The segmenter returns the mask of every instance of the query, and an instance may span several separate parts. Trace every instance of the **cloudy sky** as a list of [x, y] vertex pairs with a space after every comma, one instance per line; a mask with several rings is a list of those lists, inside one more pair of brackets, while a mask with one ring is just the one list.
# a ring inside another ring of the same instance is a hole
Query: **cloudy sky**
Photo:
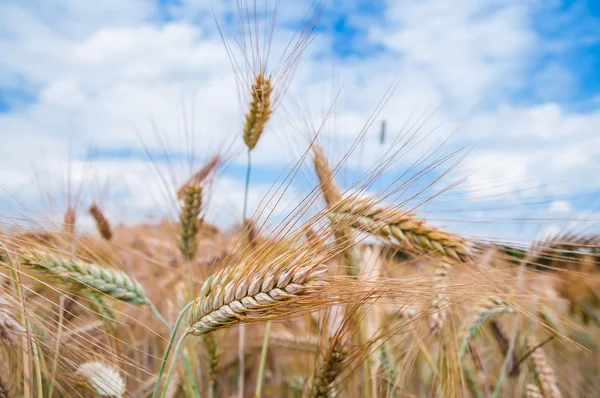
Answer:
[[[274, 205], [275, 199], [263, 200], [271, 187], [277, 187], [306, 149], [312, 134], [325, 121], [319, 139], [334, 164], [353, 148], [337, 179], [347, 187], [375, 166], [385, 164], [369, 188], [373, 192], [391, 189], [399, 193], [389, 200], [421, 203], [450, 185], [459, 184], [420, 208], [423, 214], [453, 229], [497, 237], [516, 236], [524, 239], [582, 218], [578, 228], [588, 229], [598, 220], [600, 177], [600, 3], [593, 1], [447, 0], [330, 0], [323, 11], [310, 0], [280, 0], [266, 72], [280, 70], [280, 96], [275, 117], [254, 152], [250, 210]], [[69, 196], [83, 208], [92, 200], [101, 202], [112, 218], [129, 222], [160, 218], [175, 209], [171, 191], [216, 150], [227, 154], [228, 162], [212, 189], [208, 218], [223, 225], [240, 219], [246, 158], [240, 133], [247, 93], [244, 71], [234, 70], [222, 39], [229, 45], [234, 59], [242, 60], [236, 1], [182, 0], [18, 0], [2, 0], [0, 10], [0, 211], [13, 217], [27, 208], [29, 218], [48, 210], [60, 215]], [[278, 207], [280, 212], [294, 208], [316, 184], [309, 163], [300, 170]], [[317, 13], [318, 19], [311, 42], [297, 64], [280, 60], [288, 45]], [[275, 1], [258, 0], [260, 49], [266, 50], [265, 30]], [[386, 120], [386, 141], [380, 142], [381, 121]], [[434, 162], [456, 152], [446, 162]]]

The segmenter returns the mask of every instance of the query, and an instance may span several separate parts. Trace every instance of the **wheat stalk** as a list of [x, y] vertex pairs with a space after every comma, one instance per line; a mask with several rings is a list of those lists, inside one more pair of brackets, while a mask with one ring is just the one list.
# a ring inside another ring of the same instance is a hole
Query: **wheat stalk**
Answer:
[[110, 223], [104, 214], [101, 208], [97, 204], [93, 203], [88, 210], [90, 214], [95, 221], [97, 229], [100, 235], [106, 240], [111, 240], [112, 236], [112, 231]]
[[495, 298], [488, 298], [479, 308], [474, 318], [468, 326], [466, 332], [463, 336], [459, 351], [460, 358], [464, 357], [468, 349], [469, 341], [477, 335], [484, 324], [490, 319], [497, 316], [508, 313], [514, 313], [514, 309], [501, 299]]
[[64, 215], [63, 222], [63, 231], [69, 238], [73, 236], [75, 231], [76, 216], [76, 212], [75, 209], [69, 206], [66, 211]]
[[546, 360], [542, 347], [537, 347], [537, 342], [533, 336], [528, 337], [528, 345], [529, 349], [535, 349], [531, 354], [532, 361], [534, 366], [533, 366], [538, 386], [544, 398], [562, 398], [562, 395], [558, 387], [556, 377], [552, 368]]
[[111, 268], [92, 263], [82, 261], [78, 259], [66, 259], [56, 254], [51, 255], [47, 252], [40, 250], [26, 250], [19, 253], [24, 265], [32, 267], [37, 270], [60, 278], [66, 282], [74, 282], [83, 285], [84, 288], [91, 288], [122, 301], [130, 302], [134, 304], [143, 304], [147, 302], [144, 290], [140, 283], [125, 273]]
[[351, 196], [337, 203], [329, 216], [333, 221], [377, 236], [397, 243], [406, 248], [417, 252], [440, 255], [453, 261], [466, 262], [471, 261], [472, 255], [470, 247], [465, 240], [456, 235], [428, 226], [424, 220], [416, 218], [413, 213], [403, 211], [397, 208], [377, 203], [372, 199]]
[[202, 200], [202, 188], [194, 185], [187, 185], [184, 190], [182, 202], [182, 207], [180, 213], [180, 231], [179, 246], [182, 253], [186, 260], [190, 261], [195, 258], [197, 251], [197, 236], [201, 221], [200, 216]]
[[216, 284], [229, 276], [225, 273], [216, 279], [209, 278], [205, 283], [201, 292], [201, 296], [196, 299], [190, 313], [190, 325], [188, 333], [195, 335], [202, 335], [237, 323], [249, 321], [257, 317], [267, 317], [277, 307], [289, 300], [308, 293], [317, 288], [324, 286], [325, 282], [318, 280], [329, 270], [325, 265], [303, 265], [287, 268], [267, 269], [251, 277], [245, 274], [233, 277], [227, 284]]
[[114, 315], [111, 309], [104, 301], [101, 295], [97, 294], [93, 292], [84, 292], [82, 295], [89, 303], [93, 311], [97, 313], [99, 317], [103, 320], [107, 329], [112, 330], [115, 319]]
[[271, 101], [272, 88], [270, 78], [265, 76], [262, 71], [256, 75], [255, 81], [252, 86], [251, 99], [248, 111], [245, 116], [245, 123], [243, 129], [243, 137], [244, 141], [247, 146], [249, 151], [253, 150], [264, 130], [264, 128], [270, 117], [272, 112]]
[[109, 397], [120, 398], [124, 396], [125, 392], [125, 382], [117, 370], [101, 362], [87, 362], [80, 365], [76, 372], [76, 374], [84, 383], [101, 397]]

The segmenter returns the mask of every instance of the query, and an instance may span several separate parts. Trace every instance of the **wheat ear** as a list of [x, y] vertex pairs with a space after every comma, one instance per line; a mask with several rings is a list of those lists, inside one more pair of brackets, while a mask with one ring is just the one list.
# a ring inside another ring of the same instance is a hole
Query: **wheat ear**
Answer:
[[325, 265], [302, 265], [288, 268], [278, 267], [268, 268], [252, 276], [241, 274], [234, 276], [227, 284], [216, 284], [228, 278], [227, 271], [217, 278], [209, 278], [205, 283], [201, 291], [201, 296], [196, 299], [190, 313], [190, 327], [188, 333], [195, 335], [202, 335], [234, 324], [251, 320], [257, 317], [268, 317], [275, 307], [280, 307], [284, 302], [323, 286], [326, 283], [319, 280], [329, 270]]
[[80, 378], [80, 380], [84, 383], [97, 394], [102, 397], [109, 397], [120, 398], [124, 396], [125, 392], [125, 383], [119, 372], [110, 366], [100, 362], [88, 362], [80, 365], [75, 374]]
[[449, 283], [451, 268], [447, 263], [442, 262], [437, 267], [433, 278], [436, 292], [432, 301], [433, 312], [429, 316], [429, 327], [432, 333], [437, 334], [443, 329], [447, 315], [447, 312], [449, 304]]
[[465, 240], [456, 235], [428, 226], [424, 220], [416, 218], [413, 213], [400, 210], [398, 208], [377, 203], [373, 199], [351, 196], [337, 203], [330, 216], [333, 221], [380, 237], [394, 242], [408, 249], [422, 253], [435, 254], [448, 258], [454, 261], [465, 262], [471, 261], [472, 255], [470, 247]]
[[185, 188], [183, 196], [182, 207], [180, 213], [180, 231], [179, 246], [182, 253], [186, 260], [190, 261], [195, 258], [197, 251], [197, 236], [201, 222], [200, 215], [202, 200], [202, 188], [198, 186], [190, 185]]
[[270, 78], [265, 76], [262, 72], [256, 75], [255, 81], [252, 86], [251, 99], [249, 106], [249, 110], [245, 116], [245, 123], [243, 129], [243, 137], [244, 141], [247, 146], [249, 151], [253, 150], [264, 130], [264, 128], [272, 113], [271, 100], [272, 87]]
[[68, 259], [40, 250], [29, 250], [19, 253], [23, 264], [31, 267], [39, 271], [58, 277], [66, 282], [74, 282], [83, 285], [84, 288], [91, 288], [122, 301], [130, 302], [134, 304], [143, 304], [147, 302], [144, 290], [140, 283], [125, 273], [111, 268], [102, 266], [94, 263], [85, 262], [77, 259]]
[[[542, 347], [537, 347], [531, 354], [532, 361], [534, 366], [533, 366], [538, 386], [544, 398], [562, 398], [562, 395], [558, 387], [556, 377], [554, 371], [547, 361]], [[530, 336], [528, 339], [528, 345], [529, 349], [533, 349], [538, 345], [534, 337]]]
[[514, 309], [501, 299], [495, 298], [489, 298], [480, 306], [474, 318], [468, 326], [466, 331], [463, 336], [459, 352], [460, 358], [464, 357], [468, 349], [469, 341], [475, 337], [479, 332], [482, 326], [490, 319], [497, 316], [508, 313], [514, 313]]
[[106, 240], [111, 240], [112, 236], [112, 229], [110, 223], [100, 207], [96, 204], [92, 203], [88, 210], [90, 214], [95, 221], [97, 229], [100, 235]]
[[336, 395], [335, 388], [335, 381], [344, 368], [344, 362], [346, 358], [346, 355], [341, 344], [335, 344], [330, 353], [328, 360], [324, 361], [324, 366], [317, 370], [317, 374], [313, 384], [312, 393], [312, 398], [327, 398]]

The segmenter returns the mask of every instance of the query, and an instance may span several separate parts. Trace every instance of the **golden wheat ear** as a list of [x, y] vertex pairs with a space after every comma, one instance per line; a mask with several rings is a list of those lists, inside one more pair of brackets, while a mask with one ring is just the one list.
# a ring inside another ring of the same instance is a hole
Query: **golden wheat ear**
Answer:
[[245, 116], [245, 123], [243, 129], [243, 139], [249, 151], [252, 151], [258, 142], [272, 113], [271, 102], [271, 94], [272, 92], [271, 79], [262, 72], [257, 74], [251, 89], [251, 98], [248, 111]]

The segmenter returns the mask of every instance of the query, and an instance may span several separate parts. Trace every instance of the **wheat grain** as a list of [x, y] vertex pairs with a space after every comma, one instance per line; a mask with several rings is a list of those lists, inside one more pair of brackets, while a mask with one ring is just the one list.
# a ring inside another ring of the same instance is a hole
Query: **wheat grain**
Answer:
[[249, 151], [253, 150], [262, 134], [272, 112], [271, 103], [271, 95], [272, 91], [271, 80], [261, 72], [256, 75], [255, 81], [252, 86], [251, 99], [249, 106], [249, 110], [245, 116], [245, 123], [243, 129], [243, 137], [244, 141], [247, 146]]
[[145, 292], [141, 284], [125, 273], [111, 268], [92, 263], [82, 261], [78, 259], [66, 259], [57, 254], [51, 254], [48, 252], [40, 250], [26, 250], [19, 253], [24, 265], [32, 267], [41, 272], [46, 273], [59, 278], [63, 281], [80, 284], [79, 288], [91, 288], [120, 300], [137, 304], [142, 304], [146, 303], [146, 299]]
[[416, 218], [413, 213], [403, 211], [397, 208], [377, 203], [372, 199], [349, 196], [336, 204], [329, 216], [333, 221], [377, 236], [397, 243], [407, 249], [421, 253], [436, 254], [448, 258], [453, 261], [466, 262], [471, 261], [472, 255], [470, 247], [465, 240], [456, 235], [428, 226], [424, 220]]

